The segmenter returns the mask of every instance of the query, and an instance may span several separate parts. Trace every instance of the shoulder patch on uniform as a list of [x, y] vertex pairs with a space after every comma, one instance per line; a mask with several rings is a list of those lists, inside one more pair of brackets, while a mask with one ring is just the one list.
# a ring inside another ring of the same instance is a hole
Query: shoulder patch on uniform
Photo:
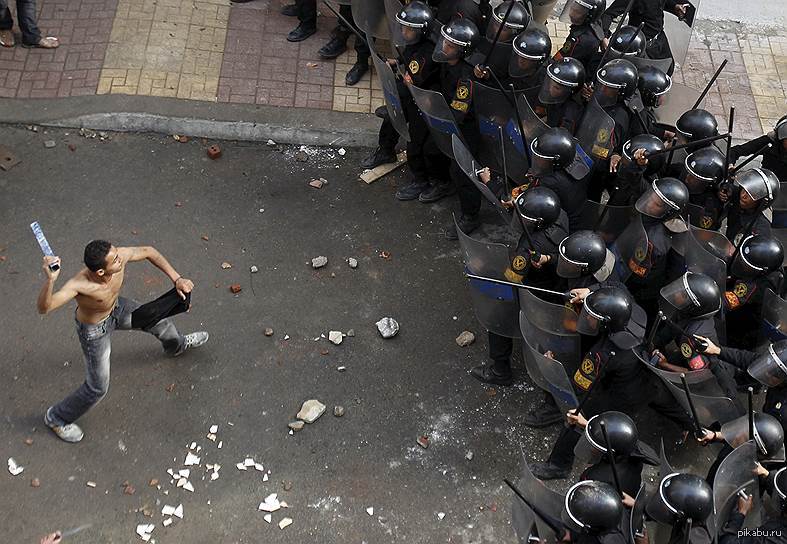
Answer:
[[456, 93], [456, 97], [460, 100], [464, 100], [468, 98], [470, 94], [469, 88], [465, 85], [461, 84], [457, 87]]
[[687, 359], [690, 358], [693, 352], [693, 348], [687, 343], [682, 343], [680, 347], [681, 353], [683, 357]]
[[461, 112], [465, 113], [469, 110], [469, 106], [466, 102], [458, 101], [460, 100], [455, 100], [451, 102], [451, 108]]
[[525, 269], [527, 265], [527, 259], [521, 255], [516, 255], [512, 261], [513, 269], [517, 271], [521, 271]]
[[744, 282], [739, 282], [735, 284], [733, 291], [736, 296], [740, 299], [746, 296], [748, 290], [748, 286]]
[[409, 64], [408, 68], [410, 72], [414, 75], [418, 73], [420, 69], [420, 66], [417, 60], [412, 60]]
[[713, 223], [713, 218], [709, 216], [702, 216], [700, 219], [700, 227], [704, 228], [705, 229], [709, 229], [712, 227]]

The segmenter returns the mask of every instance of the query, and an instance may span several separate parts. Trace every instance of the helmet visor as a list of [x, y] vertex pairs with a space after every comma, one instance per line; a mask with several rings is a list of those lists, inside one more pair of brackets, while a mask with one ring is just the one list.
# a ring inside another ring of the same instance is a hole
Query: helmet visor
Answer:
[[604, 318], [590, 309], [587, 303], [589, 297], [586, 297], [583, 303], [583, 306], [578, 316], [576, 330], [578, 333], [590, 336], [597, 336], [601, 330], [604, 322]]
[[398, 24], [392, 25], [391, 40], [396, 46], [403, 47], [419, 43], [423, 38], [425, 28], [403, 21], [397, 16], [397, 20]]
[[589, 4], [588, 6], [585, 2], [574, 0], [568, 0], [565, 5], [559, 17], [559, 21], [574, 25], [581, 25], [588, 21], [592, 11]]
[[504, 27], [502, 24], [502, 18], [499, 19], [497, 14], [493, 14], [487, 26], [486, 35], [487, 39], [491, 42], [494, 41], [501, 26], [503, 27], [498, 40], [499, 43], [510, 43], [519, 32], [523, 31], [525, 27], [521, 25], [515, 25], [509, 22]]
[[539, 140], [535, 138], [531, 144], [531, 158], [530, 173], [536, 176], [545, 175], [554, 171], [554, 157], [550, 157], [539, 154], [536, 150], [536, 145]]
[[670, 479], [678, 473], [675, 473], [664, 476], [660, 482], [657, 490], [650, 498], [646, 504], [645, 510], [649, 517], [658, 522], [667, 525], [672, 525], [679, 517], [678, 511], [667, 502], [665, 495], [665, 489], [669, 487]]
[[602, 445], [595, 443], [589, 435], [587, 425], [585, 430], [576, 445], [574, 449], [575, 456], [581, 461], [589, 465], [594, 465], [601, 461], [606, 450]]
[[518, 78], [530, 77], [534, 75], [542, 65], [543, 60], [540, 56], [536, 57], [525, 56], [515, 47], [511, 55], [509, 63], [509, 74], [511, 77]]
[[690, 194], [694, 194], [694, 195], [703, 193], [713, 180], [696, 175], [688, 166], [684, 166], [683, 175], [680, 177], [688, 189]]
[[787, 344], [784, 344], [780, 349], [771, 343], [766, 351], [757, 357], [749, 366], [747, 370], [750, 376], [766, 386], [775, 387], [780, 385], [787, 381], [787, 366], [784, 361], [787, 359]]
[[657, 219], [662, 219], [673, 215], [680, 211], [677, 205], [669, 201], [659, 190], [654, 181], [649, 188], [639, 197], [635, 204], [635, 209], [644, 215]]
[[680, 311], [693, 307], [699, 307], [699, 303], [694, 295], [690, 290], [688, 284], [688, 273], [685, 273], [684, 275], [663, 287], [660, 291], [660, 296], [674, 309]]
[[548, 77], [545, 78], [541, 86], [538, 97], [540, 102], [545, 105], [552, 104], [562, 104], [571, 97], [576, 88], [556, 81], [551, 73], [548, 73]]
[[559, 245], [558, 260], [556, 269], [558, 276], [569, 279], [581, 277], [583, 270], [587, 267], [587, 263], [581, 263], [573, 261], [565, 256], [565, 250], [564, 241]]
[[600, 106], [605, 107], [611, 106], [617, 103], [619, 99], [621, 89], [612, 87], [603, 83], [599, 80], [595, 86], [594, 95], [593, 95]]
[[434, 61], [444, 63], [454, 61], [463, 58], [465, 51], [465, 46], [445, 35], [444, 28], [441, 31], [441, 36], [436, 45], [432, 57]]
[[787, 139], [787, 120], [783, 120], [777, 124], [775, 128], [776, 136], [777, 140], [782, 141]]
[[752, 169], [744, 172], [736, 178], [735, 183], [748, 193], [752, 200], [757, 201], [770, 196], [770, 187], [764, 173], [759, 169]]

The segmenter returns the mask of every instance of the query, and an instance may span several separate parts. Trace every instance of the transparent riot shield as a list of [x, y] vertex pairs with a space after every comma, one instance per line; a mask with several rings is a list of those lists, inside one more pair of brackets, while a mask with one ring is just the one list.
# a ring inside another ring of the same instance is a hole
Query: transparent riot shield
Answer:
[[[560, 514], [563, 506], [564, 496], [560, 493], [549, 488], [541, 481], [535, 478], [525, 458], [524, 452], [522, 452], [522, 459], [523, 465], [521, 478], [517, 482], [518, 489], [529, 502], [541, 510], [543, 514], [549, 516], [558, 526], [562, 525]], [[538, 536], [548, 542], [553, 542], [562, 535], [556, 535], [546, 522], [534, 512], [517, 497], [513, 499], [522, 504], [523, 508], [520, 512], [522, 516], [521, 521], [517, 526], [530, 528], [535, 525]]]
[[632, 206], [611, 206], [590, 200], [588, 200], [585, 205], [582, 212], [581, 229], [592, 230], [601, 235], [607, 245], [615, 241], [629, 225], [634, 215], [638, 215]]
[[726, 290], [727, 268], [727, 262], [734, 253], [735, 248], [726, 237], [719, 232], [698, 228], [692, 225], [686, 232], [676, 235], [673, 239], [673, 248], [683, 256], [688, 270], [695, 273], [703, 273], [714, 279], [722, 292]]
[[771, 224], [773, 229], [787, 229], [787, 182], [780, 182], [780, 189], [777, 197], [771, 206], [773, 214]]
[[768, 288], [764, 294], [762, 310], [763, 325], [765, 336], [773, 342], [785, 339], [787, 339], [787, 301], [778, 296], [774, 291]]
[[558, 0], [529, 0], [532, 8], [532, 17], [535, 22], [545, 25], [547, 20], [552, 13], [554, 7]]
[[[696, 390], [704, 390], [709, 388], [703, 388], [703, 384], [709, 383], [715, 386], [716, 379], [709, 368], [693, 371], [687, 371], [685, 374], [687, 382], [692, 388], [692, 393]], [[681, 373], [668, 371], [654, 367], [645, 359], [643, 355], [636, 350], [632, 350], [642, 364], [646, 365], [661, 378], [682, 387]], [[719, 394], [722, 390], [718, 389]]]
[[[398, 39], [402, 34], [399, 29], [400, 26], [396, 19], [396, 15], [402, 10], [403, 5], [400, 0], [384, 0], [385, 17], [389, 28], [389, 35], [391, 36], [391, 40], [395, 47], [403, 47], [406, 45]], [[401, 43], [397, 43], [398, 40]]]
[[534, 140], [549, 128], [534, 112], [524, 93], [516, 93], [517, 100], [516, 102], [520, 115], [525, 135], [525, 142], [528, 149]]
[[760, 499], [759, 486], [759, 479], [755, 472], [757, 463], [757, 449], [754, 441], [748, 441], [739, 446], [722, 461], [714, 478], [713, 487], [714, 510], [716, 518], [716, 526], [722, 529], [729, 519], [736, 507], [739, 491], [754, 497], [755, 504], [744, 522], [745, 527], [755, 527], [759, 522], [759, 503]]
[[629, 528], [630, 542], [632, 543], [636, 542], [636, 539], [642, 537], [645, 527], [645, 508], [648, 498], [648, 493], [645, 484], [642, 484], [635, 498], [635, 502], [630, 514], [629, 523]]
[[443, 96], [438, 92], [419, 88], [412, 84], [409, 88], [425, 122], [428, 126], [435, 143], [442, 153], [453, 159], [452, 135], [456, 135], [461, 139], [461, 134], [452, 113]]
[[410, 138], [407, 122], [399, 94], [396, 80], [394, 74], [389, 65], [382, 60], [376, 53], [374, 46], [370, 41], [371, 56], [375, 66], [375, 71], [382, 87], [386, 106], [391, 122], [393, 126], [402, 138], [409, 142]]
[[[520, 338], [519, 319], [519, 302], [517, 288], [476, 279], [469, 279], [470, 291], [474, 309], [479, 322], [488, 330], [504, 337]], [[504, 275], [505, 270], [511, 265], [507, 246], [498, 243], [484, 242], [471, 238], [456, 226], [464, 258], [465, 268], [467, 273], [504, 281], [508, 281]]]
[[518, 184], [524, 183], [526, 174], [529, 168], [529, 163], [527, 151], [519, 129], [517, 115], [509, 101], [513, 101], [513, 97], [504, 95], [501, 91], [476, 82], [474, 86], [475, 97], [474, 106], [481, 137], [479, 155], [480, 162], [501, 173], [506, 172], [508, 177]]
[[507, 218], [508, 212], [503, 206], [499, 198], [479, 179], [478, 174], [482, 167], [475, 160], [470, 152], [467, 148], [456, 135], [452, 135], [452, 146], [455, 159], [458, 165], [463, 172], [472, 182], [481, 193], [495, 208], [501, 215]]
[[696, 14], [700, 6], [700, 0], [688, 0], [680, 2], [683, 4], [689, 4], [685, 17], [680, 19], [671, 12], [664, 11], [664, 32], [667, 38], [675, 63], [682, 66], [685, 62], [693, 30], [693, 26], [696, 20]]
[[[539, 352], [534, 346], [530, 345], [528, 338], [523, 338], [523, 353], [529, 376], [537, 386], [551, 395], [562, 413], [577, 407], [578, 403], [570, 380], [562, 363], [555, 359], [550, 358]], [[524, 314], [520, 311], [520, 319], [526, 321]]]
[[[673, 81], [670, 91], [664, 95], [662, 104], [654, 110], [656, 121], [660, 124], [674, 128], [679, 117], [688, 110], [693, 108], [695, 103], [700, 95], [700, 91], [690, 87]], [[696, 107], [702, 107], [704, 101]]]
[[383, 0], [351, 0], [350, 4], [352, 11], [353, 19], [357, 27], [366, 34], [368, 41], [372, 41], [372, 37], [386, 40], [390, 40], [390, 28], [387, 21], [385, 6]]
[[638, 214], [612, 244], [609, 248], [616, 257], [615, 271], [620, 281], [624, 282], [633, 274], [643, 278], [647, 275], [648, 267], [647, 263], [649, 244], [648, 236], [642, 222], [642, 217]]
[[672, 63], [672, 59], [653, 59], [642, 57], [631, 56], [625, 58], [634, 64], [638, 70], [644, 67], [651, 66], [656, 68], [665, 73], [667, 73]]
[[772, 228], [772, 236], [779, 240], [785, 249], [782, 267], [787, 267], [787, 227], [785, 228]]
[[566, 328], [576, 326], [576, 314], [572, 309], [559, 305], [543, 301], [523, 288], [520, 292], [520, 328], [522, 337], [527, 338], [530, 345], [540, 353], [551, 351], [557, 360], [564, 361], [569, 365], [569, 369], [576, 367], [580, 357], [580, 335]]
[[586, 107], [585, 111], [575, 134], [575, 136], [583, 150], [594, 159], [605, 160], [609, 158], [612, 147], [612, 141], [611, 136], [615, 126], [615, 122], [603, 109], [598, 103], [595, 98], [592, 98]]

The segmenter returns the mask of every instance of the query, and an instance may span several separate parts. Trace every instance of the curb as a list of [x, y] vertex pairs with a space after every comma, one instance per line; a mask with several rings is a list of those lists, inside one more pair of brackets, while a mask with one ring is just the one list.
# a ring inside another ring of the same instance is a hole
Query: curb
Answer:
[[122, 132], [151, 132], [223, 140], [262, 141], [272, 140], [282, 144], [357, 147], [376, 147], [380, 121], [373, 115], [298, 108], [292, 108], [239, 104], [223, 104], [166, 98], [119, 95], [98, 95], [96, 96], [53, 99], [5, 99], [0, 102], [0, 123], [76, 128]]

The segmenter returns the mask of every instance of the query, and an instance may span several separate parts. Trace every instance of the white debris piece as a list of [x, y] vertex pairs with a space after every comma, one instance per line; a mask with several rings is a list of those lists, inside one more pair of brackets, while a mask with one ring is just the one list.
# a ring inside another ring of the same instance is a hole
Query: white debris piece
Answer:
[[346, 152], [347, 151], [343, 148], [341, 148], [338, 150], [338, 154], [341, 156], [345, 156]]
[[346, 370], [346, 366], [339, 366], [338, 368], [337, 366], [337, 371], [342, 372], [344, 372]]
[[175, 476], [175, 474], [172, 468], [168, 468], [167, 471], [167, 472], [173, 479]]
[[223, 445], [223, 441], [219, 441], [217, 447], [218, 449], [222, 449]]
[[272, 146], [270, 147], [276, 146], [276, 142], [274, 140], [270, 139], [268, 139], [266, 143], [267, 146]]
[[161, 512], [162, 516], [171, 516], [175, 513], [176, 507], [171, 505], [164, 505]]
[[263, 482], [267, 482], [269, 479], [268, 474], [265, 474], [263, 477]]
[[255, 465], [254, 466], [257, 471], [264, 472], [264, 467], [263, 465], [259, 463], [255, 463]]
[[180, 518], [178, 519], [183, 519], [183, 506], [184, 505], [180, 504], [175, 508], [174, 512], [174, 516]]
[[24, 467], [18, 465], [13, 458], [8, 458], [8, 471], [12, 476], [16, 476], [22, 473], [24, 469]]
[[352, 257], [348, 258], [348, 264], [351, 269], [354, 269], [358, 267], [358, 263], [357, 259], [356, 259]]
[[257, 273], [259, 270], [257, 266], [256, 265], [252, 265], [251, 267], [250, 265], [250, 272], [253, 273]]
[[394, 319], [389, 317], [382, 317], [376, 324], [378, 330], [382, 337], [387, 339], [395, 336], [399, 331], [399, 326], [398, 322]]
[[304, 402], [296, 417], [306, 423], [311, 424], [325, 412], [326, 406], [317, 400], [311, 399]]
[[183, 489], [184, 489], [190, 492], [194, 492], [195, 489], [191, 483], [192, 482], [187, 481], [183, 487]]
[[366, 510], [366, 511], [369, 516], [373, 516], [374, 514], [374, 508], [372, 507], [368, 507]]
[[137, 535], [144, 541], [148, 542], [155, 527], [153, 524], [141, 524], [137, 526], [136, 531]]
[[268, 523], [270, 524], [272, 521], [272, 515], [270, 514], [265, 514], [263, 519]]
[[243, 463], [246, 467], [253, 467], [255, 464], [255, 462], [253, 458], [246, 458]]
[[285, 335], [283, 339], [285, 340], [285, 341], [290, 339], [290, 336], [286, 334]]
[[91, 488], [95, 488], [97, 484], [95, 482], [91, 481], [87, 481], [85, 485]]
[[180, 478], [177, 482], [176, 487], [184, 487], [185, 485], [188, 481], [186, 478]]
[[195, 455], [190, 452], [188, 452], [184, 462], [185, 467], [186, 466], [190, 466], [199, 465], [200, 461], [200, 457]]
[[210, 478], [211, 481], [214, 481], [218, 479], [219, 477], [219, 473], [217, 472], [212, 472]]
[[266, 497], [264, 501], [260, 503], [259, 507], [258, 509], [266, 512], [271, 513], [276, 511], [280, 509], [281, 505], [277, 497], [277, 494], [274, 493]]
[[171, 517], [169, 518], [164, 519], [163, 523], [162, 523], [164, 527], [167, 527], [172, 524], [173, 521]]
[[196, 442], [192, 442], [190, 445], [189, 449], [196, 449], [197, 445]]
[[218, 425], [213, 425], [209, 428], [209, 432], [212, 434], [216, 434], [218, 431]]
[[242, 463], [237, 463], [236, 466], [237, 469], [243, 471], [247, 470], [246, 466]]
[[443, 512], [439, 512], [437, 515], [437, 516], [439, 520], [443, 520], [446, 514]]
[[342, 332], [338, 331], [330, 331], [329, 334], [329, 341], [336, 345], [337, 345], [341, 344], [343, 340], [343, 336]]
[[311, 262], [312, 266], [314, 269], [318, 269], [325, 266], [328, 262], [328, 258], [325, 256], [320, 256], [313, 258]]
[[217, 440], [217, 436], [215, 434], [209, 433], [206, 436], [206, 438], [213, 442], [214, 442]]
[[184, 478], [188, 479], [190, 476], [190, 469], [182, 469], [177, 473], [183, 478]]
[[285, 517], [278, 524], [280, 529], [283, 529], [287, 527], [293, 523], [293, 521], [291, 518], [287, 518]]

